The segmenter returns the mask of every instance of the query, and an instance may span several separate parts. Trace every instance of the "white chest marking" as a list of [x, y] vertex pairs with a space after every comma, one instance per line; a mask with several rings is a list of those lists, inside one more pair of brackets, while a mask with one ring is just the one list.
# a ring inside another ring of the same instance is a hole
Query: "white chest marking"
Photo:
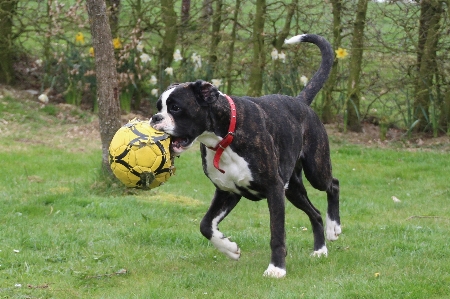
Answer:
[[[241, 194], [237, 187], [241, 187], [246, 189], [255, 195], [259, 194], [256, 192], [252, 192], [252, 190], [248, 189], [253, 178], [247, 162], [239, 155], [232, 151], [230, 147], [227, 147], [221, 155], [219, 166], [226, 173], [222, 173], [214, 167], [213, 160], [216, 152], [209, 149], [206, 150], [206, 167], [208, 175], [212, 182], [222, 190]], [[197, 139], [208, 147], [215, 147], [222, 138], [217, 136], [211, 132], [205, 132]]]

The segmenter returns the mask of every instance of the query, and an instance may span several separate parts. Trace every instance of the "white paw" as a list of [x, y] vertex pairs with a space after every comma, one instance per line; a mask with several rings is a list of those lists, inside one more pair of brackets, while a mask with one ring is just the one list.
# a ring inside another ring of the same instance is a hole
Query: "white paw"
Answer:
[[328, 240], [333, 241], [337, 240], [339, 235], [341, 234], [342, 230], [341, 231], [341, 226], [335, 221], [330, 220], [330, 219], [327, 214], [326, 223], [326, 236]]
[[272, 264], [269, 264], [268, 268], [265, 271], [263, 275], [264, 276], [266, 277], [281, 278], [286, 276], [286, 271], [287, 270], [276, 267]]
[[218, 231], [214, 232], [212, 237], [210, 241], [211, 241], [214, 246], [221, 252], [223, 253], [231, 259], [235, 260], [239, 260], [240, 256], [240, 249], [237, 244], [237, 243], [231, 241], [227, 238], [223, 236], [223, 234]]
[[320, 257], [324, 256], [327, 257], [328, 253], [327, 247], [324, 245], [323, 247], [318, 250], [313, 252], [312, 255], [312, 256], [316, 257]]

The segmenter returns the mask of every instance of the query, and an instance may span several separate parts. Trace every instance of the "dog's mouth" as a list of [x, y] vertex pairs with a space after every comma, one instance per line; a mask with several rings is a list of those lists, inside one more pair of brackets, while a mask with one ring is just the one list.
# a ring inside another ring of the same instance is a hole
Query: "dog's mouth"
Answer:
[[171, 146], [170, 146], [173, 153], [177, 154], [181, 154], [183, 152], [191, 146], [193, 142], [190, 138], [186, 137], [181, 137], [171, 136]]

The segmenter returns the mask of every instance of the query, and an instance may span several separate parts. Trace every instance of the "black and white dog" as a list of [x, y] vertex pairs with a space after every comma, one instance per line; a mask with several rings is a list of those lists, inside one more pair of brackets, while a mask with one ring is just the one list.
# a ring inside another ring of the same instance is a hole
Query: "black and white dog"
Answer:
[[263, 276], [284, 277], [286, 273], [285, 258], [287, 254], [285, 240], [285, 197], [296, 207], [304, 211], [310, 219], [314, 236], [314, 256], [327, 255], [323, 221], [320, 213], [309, 200], [302, 179], [302, 171], [313, 187], [327, 193], [328, 205], [326, 221], [326, 236], [328, 240], [336, 240], [341, 232], [339, 210], [339, 181], [333, 177], [327, 132], [316, 114], [309, 106], [327, 79], [334, 59], [333, 49], [323, 37], [311, 34], [302, 34], [285, 41], [289, 44], [303, 42], [313, 43], [318, 46], [322, 55], [321, 66], [298, 96], [268, 95], [257, 98], [249, 97], [230, 97], [222, 93], [210, 83], [201, 81], [172, 85], [161, 96], [157, 103], [158, 113], [153, 116], [150, 122], [155, 129], [163, 131], [172, 136], [171, 150], [178, 155], [191, 146], [196, 139], [201, 143], [203, 171], [217, 188], [211, 204], [200, 225], [201, 232], [220, 251], [232, 259], [239, 260], [240, 250], [237, 244], [231, 241], [218, 229], [218, 225], [238, 203], [242, 196], [254, 201], [267, 198], [270, 216], [271, 245], [271, 261]]

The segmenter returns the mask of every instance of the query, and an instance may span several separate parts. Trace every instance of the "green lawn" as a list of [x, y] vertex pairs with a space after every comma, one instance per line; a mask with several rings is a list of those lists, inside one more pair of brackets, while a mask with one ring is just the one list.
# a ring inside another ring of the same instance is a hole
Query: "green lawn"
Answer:
[[[151, 191], [128, 190], [102, 180], [100, 174], [100, 142], [79, 134], [69, 138], [76, 127], [81, 131], [91, 124], [92, 117], [74, 111], [75, 121], [57, 117], [60, 107], [41, 109], [36, 105], [3, 97], [0, 101], [0, 158], [2, 165], [0, 176], [0, 298], [328, 298], [444, 298], [450, 295], [450, 189], [449, 185], [450, 157], [448, 152], [418, 150], [414, 152], [393, 148], [389, 149], [366, 148], [341, 142], [332, 142], [333, 168], [341, 186], [341, 214], [343, 233], [338, 241], [329, 244], [328, 258], [311, 258], [313, 239], [308, 217], [288, 203], [286, 225], [288, 250], [286, 278], [277, 280], [262, 277], [270, 259], [268, 210], [266, 203], [243, 200], [221, 225], [220, 229], [240, 245], [242, 253], [240, 262], [231, 261], [216, 250], [199, 232], [199, 223], [209, 204], [213, 191], [212, 185], [202, 172], [199, 152], [193, 149], [176, 161], [177, 173], [163, 186]], [[326, 208], [326, 194], [308, 188], [310, 198], [323, 213]], [[399, 198], [401, 202], [393, 202], [392, 196]]]

